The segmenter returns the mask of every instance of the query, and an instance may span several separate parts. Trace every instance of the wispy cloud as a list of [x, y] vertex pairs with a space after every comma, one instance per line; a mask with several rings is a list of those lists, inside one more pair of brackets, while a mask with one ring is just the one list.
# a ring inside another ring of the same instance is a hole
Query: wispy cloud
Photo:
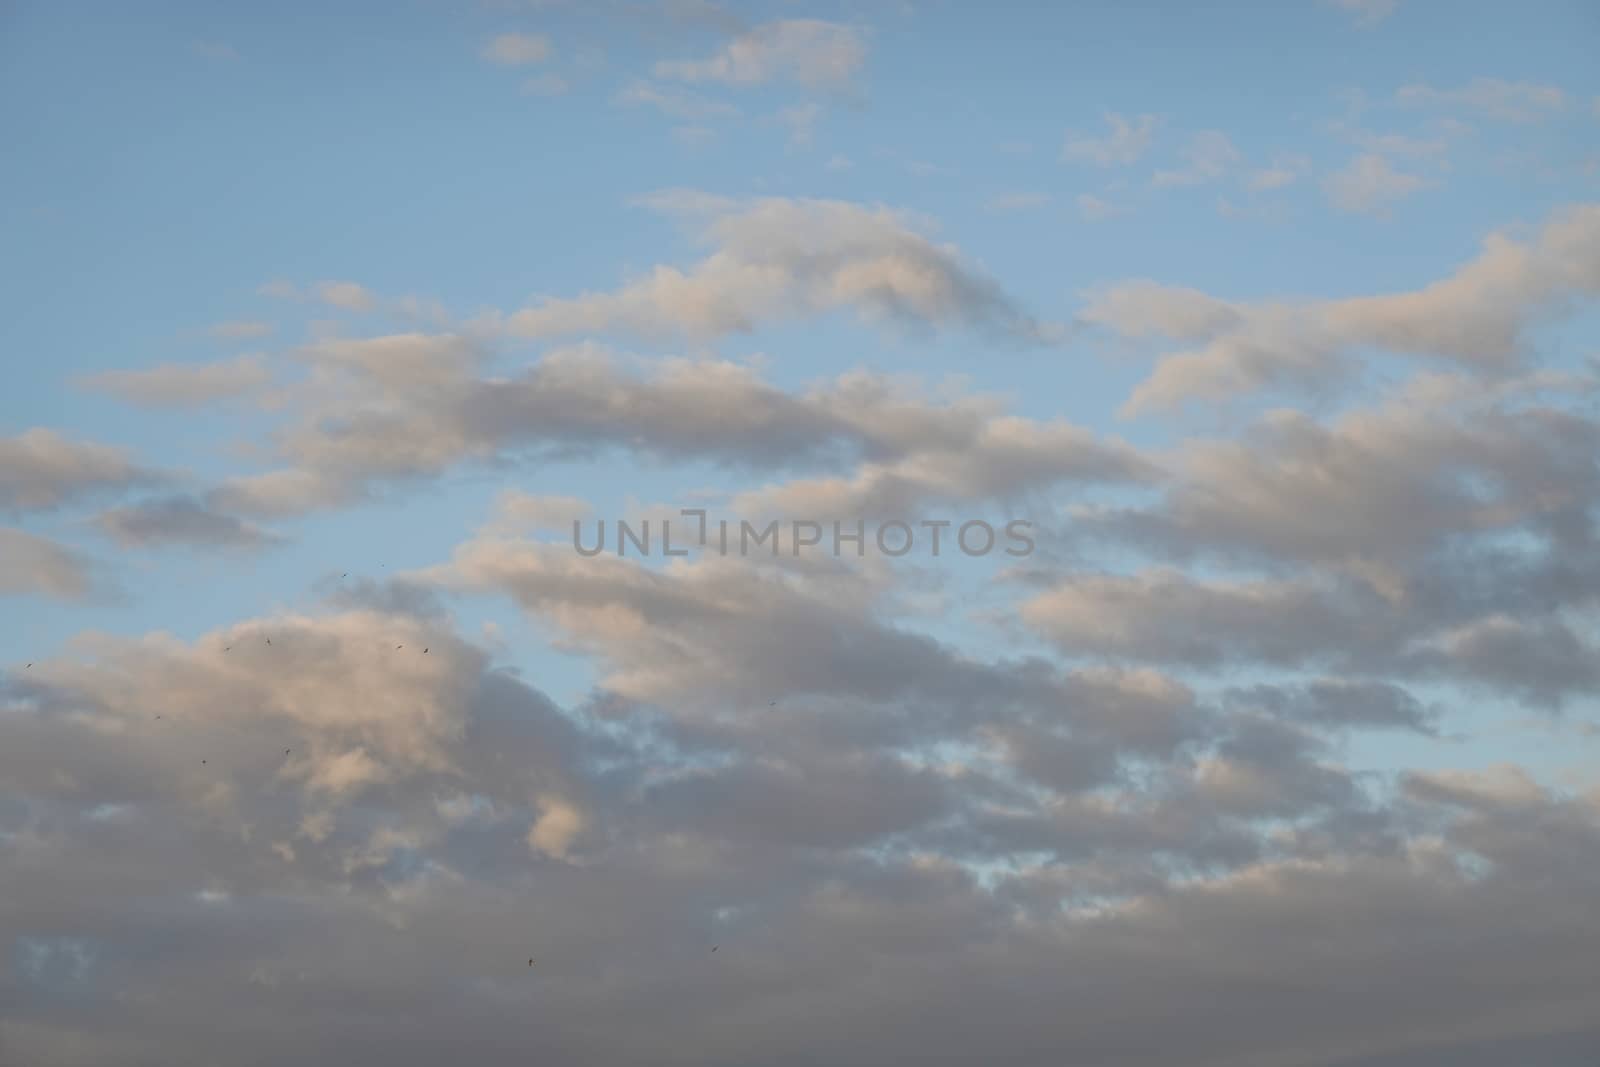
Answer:
[[1069, 136], [1061, 151], [1063, 161], [1090, 163], [1104, 167], [1133, 164], [1149, 149], [1159, 123], [1157, 116], [1145, 114], [1130, 119], [1117, 113], [1107, 113], [1104, 117], [1111, 130], [1105, 137]]

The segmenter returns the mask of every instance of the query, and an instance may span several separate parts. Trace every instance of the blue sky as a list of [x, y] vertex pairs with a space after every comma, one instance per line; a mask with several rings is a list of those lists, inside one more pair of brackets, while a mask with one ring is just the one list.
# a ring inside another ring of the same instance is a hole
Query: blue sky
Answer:
[[[711, 922], [685, 884], [701, 877], [733, 913], [769, 915], [803, 946], [830, 885], [943, 893], [945, 865], [986, 879], [959, 900], [977, 930], [1007, 900], [1154, 900], [1150, 871], [1186, 870], [1246, 899], [1232, 879], [1404, 861], [1422, 899], [1452, 892], [1430, 856], [1507, 873], [1526, 858], [1516, 820], [1537, 800], [1563, 828], [1592, 824], [1600, 633], [1600, 425], [1595, 422], [1600, 314], [1600, 9], [1579, 0], [999, 3], [417, 2], [383, 4], [12, 4], [0, 18], [0, 348], [8, 355], [0, 405], [0, 722], [19, 752], [67, 753], [73, 787], [0, 774], [0, 851], [60, 831], [62, 856], [119, 831], [120, 813], [72, 838], [56, 808], [183, 815], [222, 841], [172, 864], [247, 909], [295, 885], [313, 935], [381, 857], [393, 876], [364, 918], [427, 899], [435, 874], [492, 897], [538, 873], [581, 899], [660, 891], [674, 920]], [[577, 561], [564, 531], [578, 501], [591, 522], [705, 500], [733, 515], [1033, 518], [1045, 532], [1037, 559], [870, 559], [837, 571], [786, 561]], [[94, 741], [164, 713], [208, 730], [211, 707], [306, 757], [272, 774], [239, 764], [230, 814], [132, 741], [121, 765]], [[26, 968], [89, 979], [107, 944], [19, 905], [0, 924]], [[306, 660], [213, 673], [215, 651], [270, 632]], [[268, 828], [288, 875], [236, 857], [230, 817]], [[787, 834], [817, 850], [776, 888], [756, 873]], [[404, 635], [444, 655], [409, 681], [384, 681]], [[464, 958], [438, 980], [468, 999], [499, 989]], [[1212, 1035], [1208, 1063], [1285, 1052]], [[472, 818], [428, 815], [452, 789], [483, 801]], [[496, 744], [541, 768], [532, 786], [505, 777]], [[1333, 1036], [1295, 1062], [1356, 1064]], [[421, 922], [446, 942], [472, 923], [442, 911]], [[310, 709], [372, 705], [392, 724]], [[788, 717], [739, 719], [769, 693]], [[738, 1062], [736, 1041], [697, 1062]], [[537, 534], [512, 519], [557, 515]]]

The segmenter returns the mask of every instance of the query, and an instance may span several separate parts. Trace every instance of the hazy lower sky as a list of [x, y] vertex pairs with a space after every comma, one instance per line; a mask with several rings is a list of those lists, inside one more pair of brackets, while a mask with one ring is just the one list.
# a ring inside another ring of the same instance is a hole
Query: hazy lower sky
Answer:
[[[288, 3], [6, 4], [0, 29], [0, 1062], [33, 1065], [369, 1064], [1000, 1065], [1024, 1067], [1594, 1067], [1600, 1047], [1600, 63], [1600, 7], [1583, 0], [1282, 0], [1089, 2], [545, 0]], [[780, 552], [662, 554], [660, 522], [692, 542], [684, 508], [780, 531]], [[1031, 554], [960, 552], [957, 527], [1031, 523]], [[657, 535], [649, 556], [614, 551], [621, 519]], [[915, 534], [904, 556], [878, 551], [873, 531], [897, 519]], [[605, 553], [575, 552], [572, 523], [608, 527]], [[865, 551], [832, 552], [833, 523], [866, 529]], [[794, 522], [820, 524], [821, 548], [791, 553]]]

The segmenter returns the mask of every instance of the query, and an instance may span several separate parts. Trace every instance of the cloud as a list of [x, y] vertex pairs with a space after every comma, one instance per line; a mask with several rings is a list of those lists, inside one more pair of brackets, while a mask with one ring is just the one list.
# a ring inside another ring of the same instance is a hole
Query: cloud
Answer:
[[36, 427], [11, 438], [0, 438], [0, 510], [16, 512], [52, 509], [78, 498], [156, 484], [163, 476], [133, 463], [126, 450], [98, 444], [74, 442], [51, 430]]
[[0, 527], [0, 596], [39, 595], [68, 600], [80, 600], [87, 596], [91, 588], [90, 563], [78, 553], [49, 539], [16, 528]]
[[864, 64], [868, 47], [862, 34], [852, 27], [820, 20], [800, 19], [769, 22], [743, 33], [710, 58], [697, 61], [666, 61], [655, 64], [656, 77], [695, 82], [709, 81], [741, 86], [758, 85], [781, 80], [793, 81], [809, 87], [840, 87], [848, 84]]
[[[649, 1064], [668, 1046], [703, 1064], [734, 1064], [778, 1047], [776, 1063], [978, 1061], [999, 1045], [1050, 1050], [1011, 1058], [1020, 1067], [1091, 1056], [1110, 1067], [1155, 1063], [1177, 1047], [1195, 1065], [1346, 1062], [1378, 1067], [1495, 1063], [1512, 1054], [1576, 1064], [1595, 1039], [1590, 961], [1600, 946], [1592, 915], [1600, 814], [1594, 795], [1555, 790], [1519, 766], [1413, 772], [1368, 798], [1311, 729], [1325, 695], [1292, 694], [1293, 722], [1229, 712], [1174, 750], [1151, 749], [1140, 775], [1109, 774], [1050, 717], [990, 694], [985, 753], [1028, 778], [1024, 789], [973, 752], [959, 768], [909, 759], [893, 716], [866, 702], [662, 730], [598, 721], [587, 707], [560, 707], [435, 621], [351, 612], [245, 620], [187, 643], [167, 636], [87, 638], [8, 677], [0, 762], [6, 925], [19, 939], [5, 982], [7, 1048], [33, 1062], [215, 1058], [254, 1064], [306, 1058], [331, 1045], [405, 1067], [434, 1061], [440, 1042], [483, 1058], [525, 1047], [530, 1022], [550, 1063]], [[1183, 714], [1183, 691], [1126, 675], [1055, 694], [1075, 729], [1087, 704], [1115, 724], [1136, 697]], [[716, 569], [661, 586], [663, 613], [712, 600], [728, 613], [764, 612], [748, 587]], [[605, 570], [563, 587], [539, 571], [529, 594], [597, 604], [651, 581]], [[964, 676], [953, 664], [921, 686], [916, 671], [940, 661], [888, 659], [888, 670], [935, 706], [973, 702], [970, 688], [942, 701], [937, 688]], [[103, 1001], [132, 980], [155, 992], [107, 1013]], [[1325, 1005], [1357, 984], [1368, 992], [1330, 1019]], [[1015, 998], [1017, 988], [1075, 989], [1067, 999]], [[710, 1030], [691, 1021], [714, 1009], [731, 1025]], [[283, 1001], [313, 1005], [283, 1027]], [[794, 602], [778, 587], [771, 608], [779, 619]]]
[[1415, 291], [1321, 301], [1236, 303], [1217, 299], [1193, 290], [1144, 282], [1124, 283], [1097, 294], [1079, 318], [1135, 340], [1162, 336], [1196, 346], [1164, 355], [1152, 375], [1136, 389], [1125, 410], [1134, 413], [1173, 408], [1191, 399], [1219, 399], [1271, 387], [1328, 383], [1347, 373], [1358, 349], [1369, 348], [1439, 360], [1484, 374], [1513, 375], [1526, 364], [1526, 335], [1533, 325], [1567, 313], [1573, 300], [1600, 292], [1600, 206], [1579, 205], [1554, 213], [1538, 231], [1523, 240], [1505, 232], [1490, 235], [1478, 256], [1448, 276]]
[[373, 310], [376, 305], [376, 301], [372, 293], [357, 283], [349, 282], [330, 281], [319, 283], [316, 289], [317, 296], [325, 303], [341, 309], [362, 312]]
[[[513, 462], [520, 458], [589, 456], [619, 450], [660, 460], [701, 461], [744, 472], [831, 471], [864, 462], [846, 495], [956, 499], [1040, 490], [1061, 481], [1146, 478], [1149, 467], [1128, 447], [1100, 440], [1073, 426], [1007, 417], [995, 398], [964, 396], [931, 398], [915, 384], [858, 371], [795, 393], [777, 389], [744, 365], [706, 360], [664, 360], [644, 363], [642, 375], [596, 345], [557, 350], [512, 377], [475, 378], [476, 350], [457, 337], [400, 336], [320, 343], [300, 352], [320, 374], [301, 420], [280, 432], [277, 451], [290, 468], [227, 481], [211, 493], [211, 506], [241, 515], [280, 516], [350, 503], [381, 482], [438, 475], [466, 462]], [[841, 482], [793, 486], [789, 492], [826, 491]]]
[[1177, 170], [1156, 171], [1151, 183], [1158, 187], [1177, 187], [1201, 184], [1219, 179], [1241, 160], [1240, 154], [1229, 138], [1219, 131], [1202, 131], [1193, 135], [1181, 154], [1185, 165]]
[[1028, 211], [1048, 205], [1052, 200], [1048, 194], [1033, 192], [1014, 192], [993, 196], [986, 202], [985, 209], [992, 213], [1010, 213]]
[[1338, 7], [1354, 16], [1355, 24], [1362, 28], [1371, 28], [1388, 19], [1398, 8], [1400, 0], [1326, 0], [1324, 1]]
[[337, 309], [359, 312], [367, 312], [377, 309], [378, 303], [376, 295], [358, 283], [346, 281], [322, 281], [304, 290], [289, 281], [275, 280], [259, 286], [258, 293], [272, 298], [296, 301], [316, 301]]
[[77, 384], [84, 388], [111, 394], [130, 404], [155, 408], [204, 406], [220, 400], [257, 393], [271, 382], [271, 371], [260, 357], [247, 355], [221, 361], [199, 364], [163, 364], [146, 369], [103, 372], [78, 379]]
[[1089, 194], [1080, 194], [1075, 201], [1081, 216], [1087, 221], [1094, 222], [1103, 221], [1121, 214], [1122, 210], [1114, 204], [1102, 198]]
[[1525, 82], [1512, 82], [1490, 78], [1477, 78], [1461, 88], [1442, 90], [1423, 84], [1411, 84], [1396, 91], [1396, 102], [1408, 105], [1454, 108], [1472, 112], [1487, 118], [1515, 122], [1537, 122], [1563, 110], [1567, 101], [1566, 95], [1560, 88]]
[[1159, 122], [1157, 116], [1145, 114], [1130, 119], [1117, 113], [1108, 113], [1103, 117], [1112, 130], [1105, 138], [1077, 136], [1069, 137], [1062, 150], [1062, 160], [1070, 162], [1084, 162], [1104, 167], [1129, 165], [1137, 161], [1147, 150], [1152, 141]]
[[822, 113], [821, 106], [814, 102], [785, 109], [779, 112], [776, 117], [789, 131], [789, 140], [791, 145], [802, 147], [809, 147], [814, 139], [815, 127]]
[[483, 58], [495, 64], [510, 66], [528, 65], [544, 61], [550, 55], [550, 42], [545, 36], [521, 33], [504, 33], [493, 38], [483, 50]]
[[217, 512], [202, 501], [190, 496], [179, 495], [159, 498], [103, 512], [96, 521], [100, 529], [123, 547], [144, 548], [175, 544], [222, 548], [259, 548], [281, 541], [278, 536], [235, 517]]
[[620, 105], [653, 107], [669, 117], [681, 120], [700, 120], [737, 117], [739, 110], [730, 104], [687, 91], [671, 89], [662, 89], [645, 82], [636, 82], [616, 93], [615, 101]]
[[208, 59], [224, 61], [234, 61], [239, 59], [239, 53], [227, 43], [215, 41], [196, 41], [192, 47], [196, 54]]
[[537, 530], [570, 531], [572, 524], [588, 517], [594, 509], [590, 502], [574, 497], [550, 496], [536, 496], [516, 490], [504, 490], [496, 498], [493, 518], [488, 529], [502, 534], [513, 534]]
[[212, 337], [223, 340], [255, 339], [268, 336], [274, 332], [274, 326], [270, 323], [255, 321], [230, 321], [214, 325], [208, 331]]
[[1248, 183], [1250, 189], [1257, 191], [1265, 191], [1285, 188], [1295, 182], [1310, 171], [1310, 162], [1307, 157], [1298, 155], [1276, 157], [1270, 166], [1253, 172]]
[[522, 84], [522, 92], [528, 95], [548, 97], [564, 95], [569, 91], [570, 86], [566, 79], [552, 73], [547, 73], [525, 80]]
[[663, 265], [617, 291], [551, 299], [511, 315], [506, 327], [517, 336], [541, 339], [582, 334], [624, 333], [656, 340], [673, 336], [708, 339], [749, 332], [762, 323], [849, 309], [873, 320], [930, 326], [975, 328], [1017, 340], [1038, 342], [1052, 336], [1052, 327], [1021, 312], [997, 284], [967, 264], [952, 246], [936, 244], [891, 209], [838, 201], [767, 198], [746, 202], [681, 192], [653, 197], [647, 204], [693, 221], [714, 252], [687, 270]]
[[1356, 158], [1342, 170], [1330, 175], [1324, 183], [1324, 189], [1335, 207], [1347, 213], [1382, 214], [1393, 203], [1429, 186], [1430, 182], [1418, 176], [1396, 171], [1383, 156], [1369, 153]]

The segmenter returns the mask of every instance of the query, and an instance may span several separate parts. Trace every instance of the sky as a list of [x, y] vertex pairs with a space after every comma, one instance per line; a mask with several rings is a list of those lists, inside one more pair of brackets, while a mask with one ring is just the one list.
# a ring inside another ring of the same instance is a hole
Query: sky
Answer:
[[[354, 1063], [885, 1064], [1591, 1067], [1600, 1055], [1600, 859], [1600, 9], [1579, 0], [1283, 0], [1082, 2], [559, 0], [305, 4], [8, 4], [0, 12], [0, 353], [0, 1061], [46, 1065]], [[661, 551], [694, 526], [684, 509], [779, 530], [779, 552]], [[968, 555], [950, 540], [974, 521], [1001, 532], [995, 551]], [[619, 521], [655, 533], [652, 552], [616, 551]], [[874, 540], [894, 520], [914, 535], [898, 557]], [[862, 523], [864, 548], [833, 552], [832, 530]], [[791, 551], [797, 522], [819, 524], [821, 548]], [[1006, 523], [1025, 523], [1032, 550], [1007, 555]]]

